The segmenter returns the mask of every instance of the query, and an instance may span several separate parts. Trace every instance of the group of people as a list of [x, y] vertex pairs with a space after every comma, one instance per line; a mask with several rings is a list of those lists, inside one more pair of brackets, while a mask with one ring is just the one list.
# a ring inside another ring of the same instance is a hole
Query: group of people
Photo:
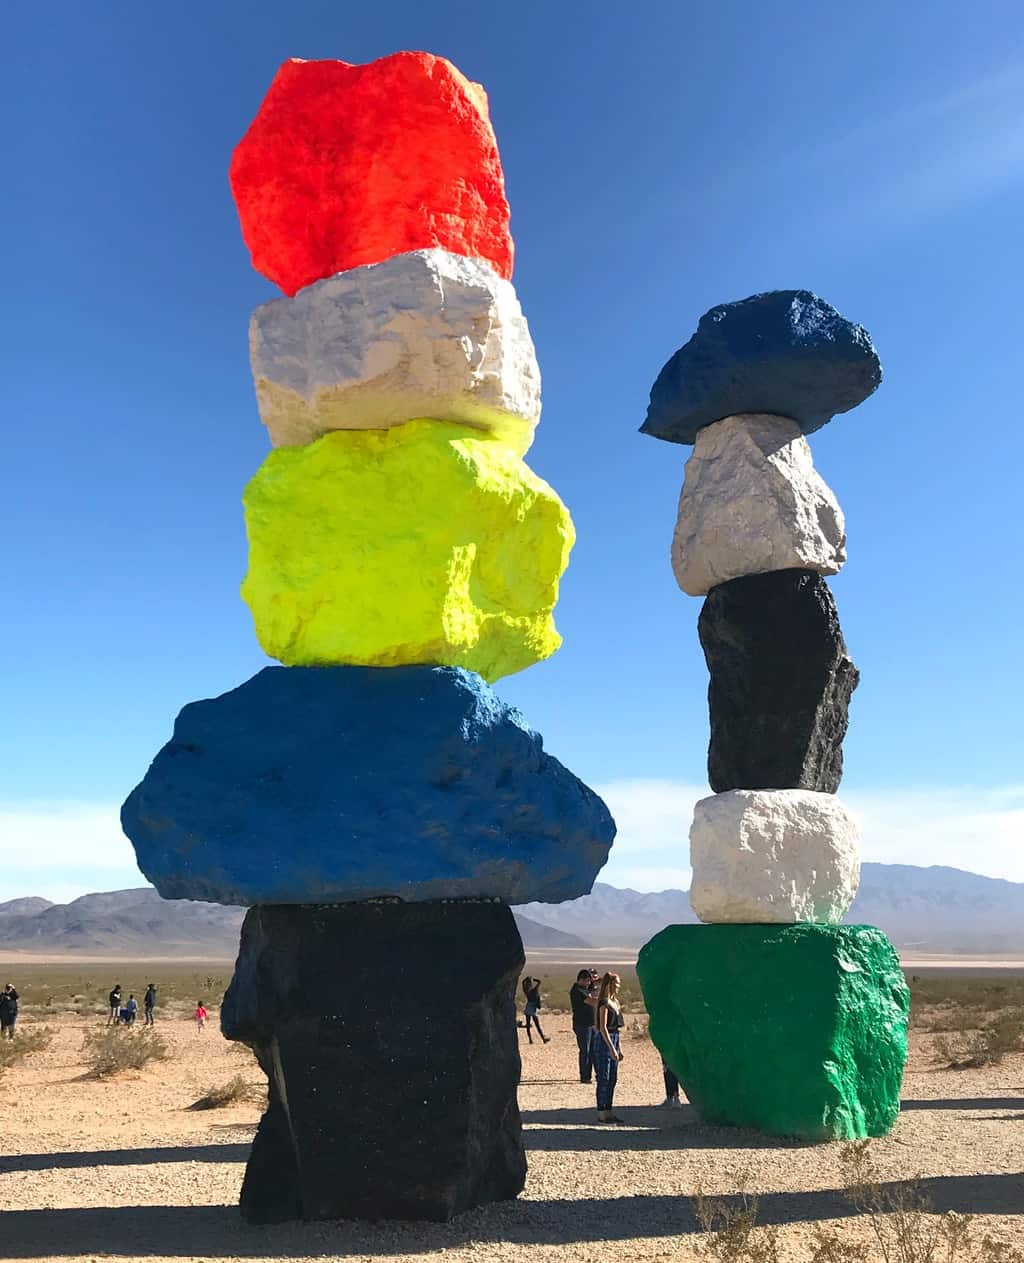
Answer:
[[[133, 1026], [136, 1021], [139, 1006], [132, 992], [124, 1002], [121, 985], [117, 982], [108, 996], [109, 1010], [107, 1025], [124, 1025]], [[154, 1025], [154, 1014], [156, 1003], [156, 986], [150, 981], [143, 997], [144, 1025], [149, 1026]], [[197, 1000], [193, 1016], [197, 1033], [201, 1033], [205, 1028], [208, 1012], [202, 1000]]]
[[7, 983], [0, 995], [0, 1038], [14, 1040], [18, 1012], [19, 994], [11, 983]]
[[[617, 973], [605, 972], [602, 976], [594, 969], [581, 969], [569, 993], [573, 1032], [577, 1042], [580, 1083], [596, 1083], [596, 1101], [598, 1122], [605, 1124], [621, 1124], [622, 1120], [612, 1111], [619, 1066], [624, 1056], [621, 1044], [621, 1033], [625, 1025], [620, 998], [621, 980]], [[542, 1004], [539, 979], [527, 976], [523, 980], [525, 1026], [529, 1042], [533, 1043], [531, 1025], [544, 1043], [550, 1042], [541, 1027], [538, 1015]], [[664, 1105], [671, 1108], [681, 1108], [678, 1078], [663, 1060], [662, 1067], [666, 1096]]]
[[[123, 1001], [121, 984], [117, 982], [108, 995], [109, 1012], [106, 1025], [124, 1025], [131, 1026], [135, 1024], [139, 1006], [134, 994], [130, 992], [127, 1000]], [[146, 1026], [154, 1026], [154, 1014], [156, 1002], [156, 986], [150, 981], [143, 997], [144, 1022]]]

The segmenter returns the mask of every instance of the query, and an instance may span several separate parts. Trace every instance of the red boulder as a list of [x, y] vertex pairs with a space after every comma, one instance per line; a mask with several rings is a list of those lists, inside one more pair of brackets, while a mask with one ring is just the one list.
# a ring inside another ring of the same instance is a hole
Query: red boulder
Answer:
[[512, 273], [513, 250], [502, 170], [483, 87], [468, 80], [446, 59], [426, 53], [403, 51], [360, 66], [336, 60], [288, 60], [280, 67], [249, 129], [234, 151], [230, 171], [231, 188], [254, 267], [289, 294], [337, 272], [417, 249], [435, 247], [486, 260], [506, 280]]

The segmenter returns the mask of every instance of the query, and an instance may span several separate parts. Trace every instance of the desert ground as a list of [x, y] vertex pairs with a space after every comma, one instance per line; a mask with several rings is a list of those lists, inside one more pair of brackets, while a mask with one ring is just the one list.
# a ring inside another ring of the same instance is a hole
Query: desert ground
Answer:
[[[250, 1140], [261, 1109], [256, 1100], [200, 1112], [189, 1108], [202, 1094], [240, 1074], [257, 1087], [262, 1078], [248, 1051], [221, 1039], [212, 1003], [210, 1026], [200, 1035], [188, 1019], [186, 994], [207, 982], [215, 989], [220, 975], [193, 972], [160, 1010], [157, 1029], [169, 1045], [170, 1059], [105, 1079], [88, 1078], [82, 1036], [102, 1022], [88, 999], [81, 1014], [60, 999], [75, 989], [70, 982], [46, 997], [44, 966], [25, 971], [38, 1003], [24, 1007], [22, 1034], [45, 1025], [53, 1032], [50, 1045], [8, 1068], [0, 1081], [3, 1127], [0, 1143], [0, 1258], [21, 1260], [162, 1259], [232, 1259], [517, 1260], [701, 1258], [707, 1240], [695, 1219], [693, 1196], [698, 1189], [720, 1196], [745, 1188], [760, 1195], [759, 1223], [778, 1226], [783, 1260], [811, 1260], [816, 1230], [834, 1230], [844, 1242], [872, 1241], [869, 1221], [855, 1212], [844, 1194], [840, 1144], [807, 1145], [703, 1126], [688, 1108], [664, 1110], [659, 1059], [633, 995], [616, 1104], [623, 1127], [598, 1126], [592, 1090], [576, 1081], [574, 1040], [565, 1014], [546, 1013], [550, 1043], [528, 1045], [520, 1030], [523, 1065], [520, 1099], [529, 1164], [527, 1188], [520, 1200], [473, 1211], [446, 1225], [346, 1222], [254, 1228], [242, 1223], [235, 1206]], [[1024, 1248], [1024, 1052], [980, 1069], [950, 1070], [936, 1066], [928, 1027], [940, 1007], [918, 1011], [903, 1093], [903, 1113], [893, 1134], [870, 1147], [882, 1181], [895, 1188], [917, 1178], [935, 1210], [973, 1213], [976, 1232]], [[135, 968], [141, 992], [143, 973], [159, 971], [158, 984], [183, 967], [152, 964]], [[137, 985], [125, 966], [125, 987]], [[560, 1000], [552, 981], [548, 1003]]]

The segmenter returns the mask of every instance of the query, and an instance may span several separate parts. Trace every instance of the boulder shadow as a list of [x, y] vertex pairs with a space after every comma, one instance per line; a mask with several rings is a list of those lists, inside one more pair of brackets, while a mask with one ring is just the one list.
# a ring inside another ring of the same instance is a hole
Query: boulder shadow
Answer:
[[[348, 1221], [284, 1224], [266, 1228], [244, 1224], [235, 1206], [128, 1206], [4, 1211], [3, 1242], [6, 1256], [25, 1260], [90, 1255], [127, 1259], [194, 1257], [199, 1242], [203, 1258], [403, 1257], [480, 1244], [538, 1245], [609, 1244], [637, 1239], [687, 1236], [699, 1232], [689, 1195], [634, 1195], [624, 1197], [535, 1200], [527, 1198], [473, 1210], [446, 1224]], [[1024, 1216], [1024, 1173], [986, 1175], [933, 1177], [919, 1183], [936, 1211]], [[850, 1217], [856, 1213], [840, 1188], [761, 1195], [758, 1222], [779, 1226]], [[896, 1182], [882, 1186], [893, 1192], [909, 1184]]]

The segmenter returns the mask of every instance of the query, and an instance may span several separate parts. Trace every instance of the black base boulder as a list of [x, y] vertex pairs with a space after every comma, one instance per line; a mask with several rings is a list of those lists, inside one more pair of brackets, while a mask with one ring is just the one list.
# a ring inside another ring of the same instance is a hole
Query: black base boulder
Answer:
[[697, 627], [710, 674], [709, 699], [711, 730], [708, 765], [710, 787], [717, 793], [735, 789], [773, 789], [796, 788], [835, 793], [842, 777], [842, 741], [847, 730], [849, 701], [860, 677], [846, 650], [834, 599], [823, 577], [813, 571], [793, 569], [743, 577], [718, 585], [706, 596]]
[[223, 1003], [221, 1024], [225, 1037], [251, 1045], [269, 1079], [269, 1105], [255, 1136], [241, 1194], [242, 1215], [253, 1223], [341, 1218], [446, 1220], [474, 1205], [516, 1197], [524, 1186], [526, 1166], [516, 1094], [520, 1073], [514, 998], [515, 983], [524, 963], [522, 943], [510, 909], [500, 902], [381, 902], [324, 906], [253, 906], [245, 918], [234, 976]]

